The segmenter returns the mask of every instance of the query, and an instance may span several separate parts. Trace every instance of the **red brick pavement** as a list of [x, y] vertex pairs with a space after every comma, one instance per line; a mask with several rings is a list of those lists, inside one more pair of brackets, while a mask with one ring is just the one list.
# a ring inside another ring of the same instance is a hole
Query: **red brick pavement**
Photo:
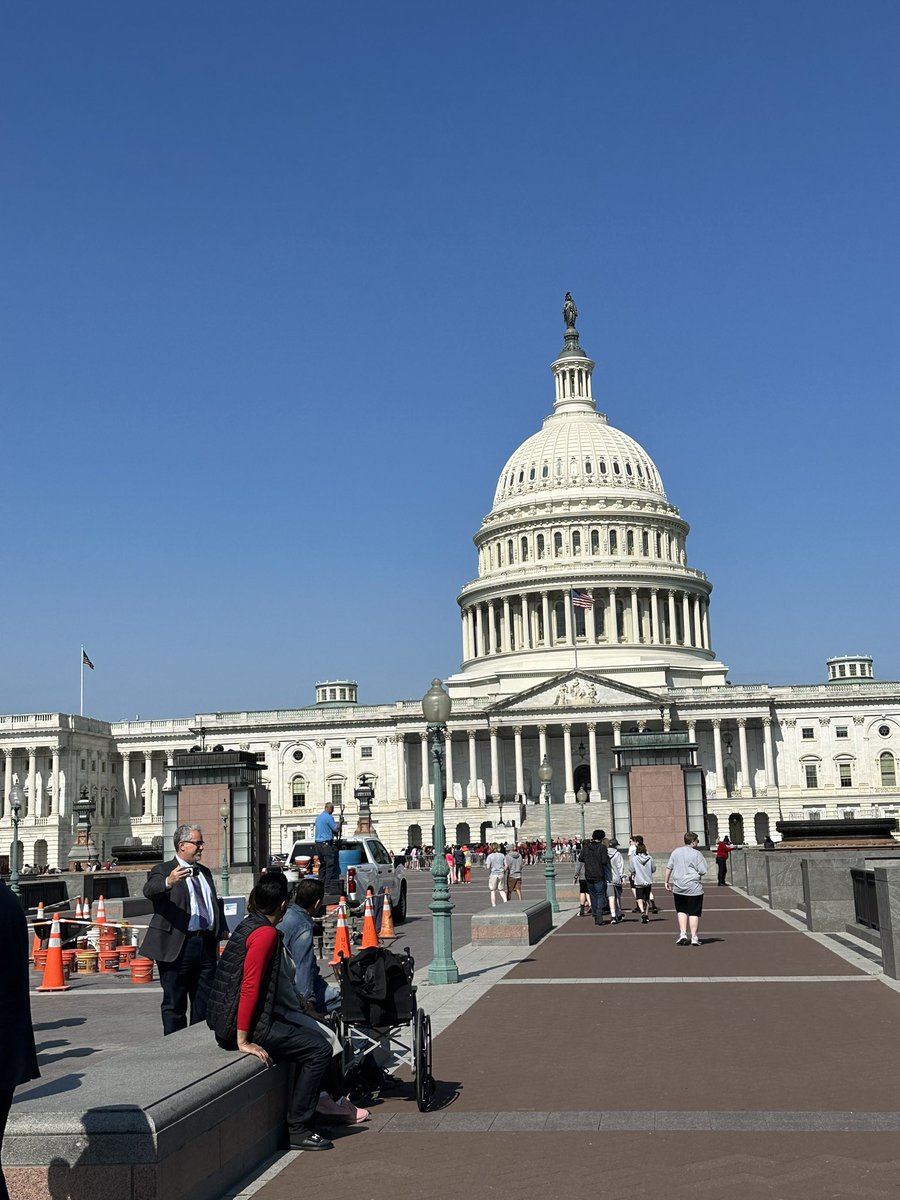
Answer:
[[[455, 1200], [466, 1190], [523, 1198], [559, 1196], [727, 1196], [729, 1200], [821, 1200], [826, 1197], [900, 1197], [900, 1099], [893, 1051], [900, 1035], [900, 995], [732, 890], [712, 888], [701, 927], [703, 948], [675, 947], [675, 916], [669, 910], [647, 928], [632, 920], [600, 931], [588, 919], [571, 918], [434, 1041], [435, 1074], [443, 1081], [440, 1111], [419, 1115], [411, 1099], [394, 1099], [374, 1107], [372, 1125], [345, 1131], [330, 1154], [303, 1155], [255, 1193], [259, 1200], [292, 1200], [297, 1188], [321, 1190], [331, 1200], [410, 1199], [424, 1195]], [[536, 980], [625, 979], [638, 977], [662, 980], [638, 983], [543, 983]], [[532, 1132], [503, 1131], [529, 1121]]]

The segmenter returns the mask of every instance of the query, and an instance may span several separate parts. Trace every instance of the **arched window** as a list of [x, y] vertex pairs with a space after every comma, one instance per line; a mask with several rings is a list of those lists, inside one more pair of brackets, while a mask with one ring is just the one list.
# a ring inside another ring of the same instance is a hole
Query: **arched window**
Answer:
[[508, 539], [507, 544], [507, 559], [508, 565], [513, 565], [514, 561], [514, 544], [512, 539]]
[[556, 477], [561, 478], [563, 474], [563, 465], [561, 459], [556, 459]]
[[641, 537], [641, 552], [643, 556], [649, 556], [650, 551], [649, 534], [647, 531], [643, 531]]
[[545, 462], [542, 467], [541, 476], [543, 480], [549, 478], [549, 464]]
[[660, 533], [656, 533], [656, 558], [662, 558], [662, 541]]
[[635, 548], [634, 532], [631, 530], [626, 531], [626, 555], [633, 555]]
[[626, 474], [629, 478], [633, 478], [633, 470], [632, 466], [630, 462], [626, 462], [625, 466]]
[[524, 468], [521, 468], [519, 474], [518, 479], [518, 483], [521, 484], [524, 482], [525, 475]]
[[584, 472], [586, 476], [590, 476], [592, 473], [592, 463], [590, 459], [586, 459], [584, 463]]
[[545, 558], [545, 539], [543, 534], [537, 534], [537, 557], [539, 560]]
[[602, 475], [607, 475], [607, 466], [605, 460], [601, 459], [598, 464], [599, 470]]
[[407, 843], [410, 847], [414, 846], [418, 848], [422, 848], [422, 833], [421, 826], [417, 824], [408, 826]]
[[880, 755], [879, 759], [881, 787], [896, 787], [896, 770], [895, 761], [891, 752], [885, 752]]
[[613, 473], [617, 476], [621, 476], [621, 468], [618, 460], [613, 460]]
[[529, 472], [529, 481], [532, 482], [536, 479], [536, 468], [533, 463]]
[[306, 805], [307, 783], [303, 776], [295, 776], [291, 782], [292, 808], [304, 808]]
[[528, 553], [528, 542], [527, 537], [523, 536], [520, 541], [520, 557], [522, 562], [528, 561], [529, 554]]
[[614, 530], [609, 530], [609, 551], [610, 555], [617, 555], [618, 551], [618, 543], [617, 532]]
[[497, 546], [497, 563], [498, 567], [503, 566], [503, 551], [502, 542], [498, 541]]
[[563, 541], [561, 532], [556, 532], [554, 535], [554, 556], [559, 558], [562, 554]]
[[584, 609], [579, 607], [574, 609], [574, 633], [576, 637], [581, 638], [586, 637], [586, 613]]
[[578, 530], [572, 532], [572, 551], [573, 555], [581, 555], [581, 534]]
[[598, 529], [592, 529], [590, 535], [590, 550], [592, 555], [599, 555], [600, 551], [600, 535]]
[[578, 474], [578, 467], [576, 458], [573, 456], [570, 461], [570, 478], [576, 478]]

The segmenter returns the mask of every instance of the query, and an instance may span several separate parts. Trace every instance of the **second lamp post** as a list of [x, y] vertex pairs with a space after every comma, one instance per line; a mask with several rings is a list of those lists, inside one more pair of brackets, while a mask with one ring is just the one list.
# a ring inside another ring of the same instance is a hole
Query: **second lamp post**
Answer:
[[553, 772], [546, 753], [538, 770], [538, 774], [544, 796], [545, 806], [545, 849], [544, 853], [546, 896], [553, 912], [559, 912], [559, 905], [556, 895], [556, 882], [551, 830], [550, 797], [550, 784], [552, 780]]
[[459, 971], [452, 955], [452, 929], [451, 916], [453, 908], [448, 884], [449, 866], [445, 858], [445, 846], [442, 779], [443, 740], [452, 701], [438, 679], [434, 679], [431, 687], [422, 700], [422, 707], [432, 741], [434, 803], [434, 856], [431, 872], [434, 881], [430, 909], [433, 915], [433, 958], [428, 970], [428, 982], [434, 984], [458, 983]]

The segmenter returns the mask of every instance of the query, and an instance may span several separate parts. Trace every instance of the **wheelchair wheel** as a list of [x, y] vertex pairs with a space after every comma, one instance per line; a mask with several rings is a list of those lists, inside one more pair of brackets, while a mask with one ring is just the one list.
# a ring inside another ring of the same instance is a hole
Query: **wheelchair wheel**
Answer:
[[414, 1068], [416, 1101], [419, 1111], [427, 1111], [433, 1099], [435, 1087], [432, 1071], [432, 1046], [430, 1017], [420, 1008], [416, 1011], [414, 1023]]

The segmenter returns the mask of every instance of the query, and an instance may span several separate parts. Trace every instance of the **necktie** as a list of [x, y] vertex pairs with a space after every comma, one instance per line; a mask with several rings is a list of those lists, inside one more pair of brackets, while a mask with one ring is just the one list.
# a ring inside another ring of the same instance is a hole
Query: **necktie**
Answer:
[[198, 917], [204, 929], [209, 929], [211, 925], [210, 913], [204, 897], [204, 893], [200, 881], [199, 877], [192, 877], [191, 882], [194, 892], [196, 903]]

